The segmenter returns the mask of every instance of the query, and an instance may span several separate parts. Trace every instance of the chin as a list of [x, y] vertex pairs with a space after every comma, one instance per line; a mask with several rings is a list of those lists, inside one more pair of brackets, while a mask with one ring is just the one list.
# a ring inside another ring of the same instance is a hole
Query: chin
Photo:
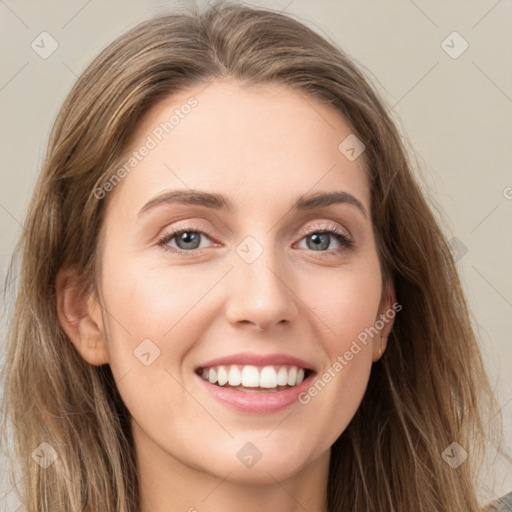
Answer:
[[[244, 453], [244, 448], [236, 450], [234, 457], [224, 457], [223, 463], [208, 468], [210, 473], [220, 478], [224, 478], [229, 474], [227, 480], [241, 484], [250, 485], [257, 485], [274, 484], [278, 481], [283, 481], [293, 476], [309, 463], [304, 457], [304, 450], [298, 451], [283, 450], [281, 446], [270, 446], [262, 447], [263, 443], [260, 443], [261, 450], [259, 455], [248, 443]], [[251, 460], [245, 453], [253, 453], [253, 459]]]

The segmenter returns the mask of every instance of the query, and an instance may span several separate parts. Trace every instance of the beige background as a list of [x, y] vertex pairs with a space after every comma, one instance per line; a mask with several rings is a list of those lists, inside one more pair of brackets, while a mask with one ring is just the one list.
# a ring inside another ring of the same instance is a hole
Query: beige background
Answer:
[[[512, 451], [512, 344], [512, 263], [512, 0], [430, 2], [409, 0], [389, 1], [266, 0], [252, 3], [288, 12], [337, 43], [362, 65], [390, 105], [403, 133], [407, 134], [423, 165], [426, 185], [444, 211], [448, 239], [455, 237], [468, 250], [457, 263], [479, 331], [481, 346], [500, 401], [505, 422], [505, 440]], [[0, 227], [0, 267], [4, 274], [9, 257], [19, 233], [53, 120], [69, 89], [91, 58], [115, 37], [138, 22], [176, 2], [152, 1], [40, 1], [0, 0], [0, 100], [1, 118]], [[494, 461], [495, 479], [490, 473], [481, 472], [478, 479], [483, 502], [512, 491], [512, 462], [498, 456]], [[14, 510], [16, 501], [5, 473], [4, 462], [0, 457], [0, 510]], [[58, 42], [58, 49], [46, 59], [41, 58], [30, 45], [44, 30]], [[0, 329], [3, 340], [4, 313]], [[467, 49], [458, 55], [467, 42]]]

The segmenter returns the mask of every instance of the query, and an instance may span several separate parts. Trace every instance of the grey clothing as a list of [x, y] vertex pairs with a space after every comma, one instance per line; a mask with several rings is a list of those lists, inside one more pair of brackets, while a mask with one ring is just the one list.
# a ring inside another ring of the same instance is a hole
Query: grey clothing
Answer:
[[512, 491], [506, 495], [492, 502], [485, 508], [484, 512], [512, 512]]

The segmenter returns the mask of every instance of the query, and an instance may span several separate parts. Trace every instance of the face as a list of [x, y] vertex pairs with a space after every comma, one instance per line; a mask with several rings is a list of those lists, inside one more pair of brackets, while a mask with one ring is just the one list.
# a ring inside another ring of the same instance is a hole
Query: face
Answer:
[[[181, 466], [231, 480], [272, 481], [290, 477], [302, 467], [327, 458], [330, 447], [347, 426], [361, 402], [374, 360], [378, 359], [381, 337], [367, 335], [394, 301], [385, 293], [370, 216], [370, 192], [361, 157], [349, 159], [338, 146], [352, 131], [337, 112], [313, 99], [277, 84], [247, 87], [220, 81], [183, 91], [154, 106], [138, 125], [125, 159], [135, 158], [110, 193], [101, 236], [101, 325], [110, 365], [120, 393], [130, 413], [138, 452], [163, 468]], [[311, 201], [311, 197], [338, 192], [337, 201]], [[294, 373], [301, 379], [301, 369], [305, 369], [303, 382], [295, 385]], [[392, 325], [389, 321], [380, 332], [386, 333]], [[240, 378], [245, 390], [236, 389]]]

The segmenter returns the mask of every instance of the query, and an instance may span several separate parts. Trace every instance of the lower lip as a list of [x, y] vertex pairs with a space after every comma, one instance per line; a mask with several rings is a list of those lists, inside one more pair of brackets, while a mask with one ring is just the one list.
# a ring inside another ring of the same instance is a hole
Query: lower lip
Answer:
[[254, 392], [247, 392], [241, 391], [231, 388], [226, 388], [213, 384], [196, 374], [194, 375], [205, 387], [208, 392], [217, 400], [221, 403], [241, 412], [259, 414], [268, 414], [280, 411], [298, 401], [298, 396], [308, 389], [315, 374], [313, 373], [299, 385], [277, 392], [266, 392], [262, 391]]

